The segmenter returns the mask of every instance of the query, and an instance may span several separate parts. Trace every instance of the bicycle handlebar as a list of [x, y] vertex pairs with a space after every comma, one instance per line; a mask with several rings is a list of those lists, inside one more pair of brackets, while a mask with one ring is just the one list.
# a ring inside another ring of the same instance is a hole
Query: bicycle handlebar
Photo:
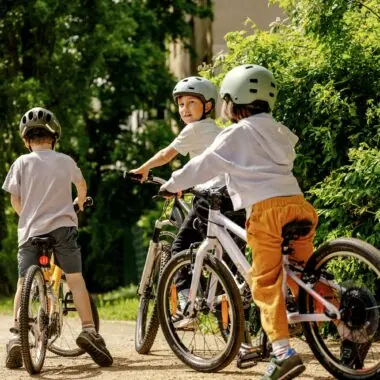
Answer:
[[[84, 209], [88, 208], [93, 206], [94, 202], [92, 198], [93, 197], [88, 196], [85, 201], [83, 205]], [[74, 209], [74, 211], [78, 214], [80, 211], [78, 204], [75, 200], [73, 203]]]
[[[159, 177], [153, 176], [150, 172], [145, 183], [149, 183], [153, 184], [162, 185], [166, 183], [166, 180], [163, 179]], [[130, 172], [124, 171], [123, 177], [126, 178], [130, 179], [134, 181], [138, 181], [141, 182], [142, 176], [141, 174], [132, 173]]]

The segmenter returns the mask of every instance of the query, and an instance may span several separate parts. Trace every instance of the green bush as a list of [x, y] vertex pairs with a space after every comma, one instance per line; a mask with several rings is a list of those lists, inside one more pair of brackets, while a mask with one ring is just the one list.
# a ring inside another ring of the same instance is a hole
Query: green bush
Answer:
[[248, 19], [245, 30], [229, 33], [226, 37], [228, 53], [217, 56], [213, 65], [203, 67], [203, 73], [219, 85], [227, 71], [238, 65], [250, 63], [263, 65], [273, 71], [279, 85], [280, 91], [274, 113], [275, 118], [293, 130], [300, 138], [294, 170], [302, 189], [318, 209], [321, 217], [317, 240], [318, 244], [327, 239], [343, 235], [354, 235], [379, 246], [379, 186], [380, 96], [380, 3], [376, 0], [360, 1], [334, 0], [279, 0], [273, 1], [283, 7], [290, 18], [284, 21], [278, 20], [272, 24], [270, 31], [261, 31]]
[[317, 244], [339, 236], [353, 236], [362, 239], [379, 248], [380, 244], [380, 199], [379, 194], [380, 172], [380, 150], [373, 148], [369, 148], [364, 143], [359, 149], [350, 149], [349, 156], [351, 163], [334, 171], [321, 182], [309, 190], [312, 202], [319, 209], [319, 227], [317, 233]]

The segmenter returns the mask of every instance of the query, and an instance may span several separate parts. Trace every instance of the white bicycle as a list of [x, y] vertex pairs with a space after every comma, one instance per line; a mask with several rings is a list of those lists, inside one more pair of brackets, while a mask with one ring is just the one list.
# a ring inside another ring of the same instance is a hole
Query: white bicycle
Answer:
[[[167, 229], [167, 227], [173, 227], [179, 229], [190, 209], [186, 202], [182, 199], [175, 198], [173, 204], [167, 200], [163, 207], [162, 213], [155, 223], [146, 258], [137, 293], [139, 300], [139, 304], [136, 324], [135, 337], [135, 348], [138, 353], [143, 354], [148, 354], [153, 344], [157, 334], [159, 326], [159, 322], [156, 303], [156, 295], [158, 279], [164, 267], [169, 260], [171, 255], [171, 245], [175, 238], [175, 233]], [[148, 184], [161, 185], [167, 182], [163, 179], [150, 174], [146, 182]], [[141, 175], [125, 172], [123, 177], [138, 181], [141, 179]]]
[[[284, 240], [282, 244], [284, 279], [284, 294], [288, 297], [287, 277], [292, 279], [300, 286], [298, 298], [288, 314], [289, 324], [301, 323], [305, 338], [316, 358], [336, 379], [380, 379], [380, 344], [379, 319], [380, 297], [380, 251], [359, 239], [341, 238], [328, 242], [317, 249], [306, 264], [294, 261], [292, 257], [292, 242], [309, 233], [311, 224], [308, 220], [295, 220], [283, 227], [282, 234]], [[198, 248], [185, 251], [173, 257], [162, 272], [157, 291], [157, 301], [160, 323], [167, 341], [178, 358], [193, 369], [204, 372], [218, 371], [228, 365], [234, 358], [238, 351], [244, 335], [244, 323], [242, 295], [248, 287], [250, 265], [233, 240], [228, 231], [246, 240], [246, 234], [244, 230], [220, 213], [221, 191], [199, 192], [195, 190], [188, 191], [209, 202], [207, 237]], [[175, 329], [172, 317], [179, 309], [178, 294], [175, 279], [177, 271], [188, 271], [192, 278], [188, 301], [182, 313], [193, 322], [190, 329]], [[233, 262], [238, 272], [233, 274], [223, 260], [223, 252]]]

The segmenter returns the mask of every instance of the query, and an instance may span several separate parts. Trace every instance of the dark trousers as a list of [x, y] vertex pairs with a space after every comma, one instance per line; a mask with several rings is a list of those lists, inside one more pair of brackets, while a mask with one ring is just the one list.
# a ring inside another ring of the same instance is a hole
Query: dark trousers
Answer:
[[[193, 207], [184, 221], [172, 245], [171, 251], [172, 256], [186, 249], [190, 248], [191, 244], [202, 241], [206, 236], [208, 210], [208, 206], [206, 202], [198, 198], [194, 198]], [[236, 223], [244, 228], [245, 222], [245, 212], [240, 211], [233, 213], [233, 207], [230, 198], [225, 197], [223, 200], [221, 207], [221, 212], [226, 215]], [[189, 289], [191, 284], [191, 274], [189, 273], [190, 267], [184, 267], [175, 276], [175, 282], [177, 286], [177, 290]], [[197, 214], [204, 218], [202, 221], [201, 231], [194, 229], [194, 221], [198, 216]], [[236, 218], [229, 214], [235, 214]]]

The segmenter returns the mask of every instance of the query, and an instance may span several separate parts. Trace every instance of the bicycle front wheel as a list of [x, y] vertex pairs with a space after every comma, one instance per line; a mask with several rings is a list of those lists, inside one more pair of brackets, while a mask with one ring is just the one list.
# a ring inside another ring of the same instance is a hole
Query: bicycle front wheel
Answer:
[[[341, 314], [341, 319], [327, 322], [304, 322], [303, 326], [306, 339], [312, 351], [321, 364], [337, 379], [363, 380], [380, 379], [380, 327], [379, 320], [380, 298], [380, 252], [372, 246], [357, 239], [341, 238], [330, 242], [319, 248], [309, 260], [305, 268], [306, 276], [314, 276], [318, 281], [313, 288], [328, 301], [338, 308]], [[326, 313], [325, 307], [304, 290], [300, 289], [299, 299], [300, 313]]]
[[163, 269], [169, 260], [170, 258], [170, 250], [171, 244], [164, 240], [159, 242], [158, 250], [149, 282], [144, 292], [140, 297], [136, 324], [135, 337], [135, 348], [138, 353], [143, 354], [147, 354], [150, 350], [153, 344], [159, 328], [159, 323], [156, 300], [157, 287], [159, 278]]
[[[160, 279], [157, 294], [157, 304], [161, 328], [170, 347], [180, 360], [193, 369], [203, 372], [212, 372], [220, 370], [228, 365], [235, 357], [239, 349], [244, 333], [244, 315], [241, 297], [237, 286], [230, 272], [223, 263], [212, 256], [206, 256], [203, 264], [202, 271], [195, 302], [195, 314], [189, 318], [187, 326], [179, 327], [176, 320], [178, 312], [186, 314], [186, 310], [181, 310], [180, 302], [178, 296], [181, 289], [177, 289], [177, 273], [187, 273], [191, 276], [192, 259], [190, 251], [183, 251], [172, 258], [165, 268]], [[216, 288], [216, 295], [210, 303], [208, 299], [209, 290], [214, 287]]]
[[[77, 346], [76, 340], [82, 329], [82, 324], [74, 304], [72, 293], [65, 280], [61, 280], [61, 284], [59, 298], [59, 313], [56, 314], [51, 324], [49, 333], [50, 337], [48, 348], [51, 352], [64, 357], [74, 357], [79, 356], [85, 353], [85, 351]], [[97, 308], [95, 302], [89, 294], [91, 310], [96, 331], [99, 332], [99, 317]]]
[[23, 284], [20, 307], [19, 321], [22, 356], [24, 365], [30, 375], [35, 374], [40, 372], [44, 363], [46, 353], [48, 336], [48, 318], [46, 288], [43, 274], [39, 266], [33, 265], [28, 270]]

